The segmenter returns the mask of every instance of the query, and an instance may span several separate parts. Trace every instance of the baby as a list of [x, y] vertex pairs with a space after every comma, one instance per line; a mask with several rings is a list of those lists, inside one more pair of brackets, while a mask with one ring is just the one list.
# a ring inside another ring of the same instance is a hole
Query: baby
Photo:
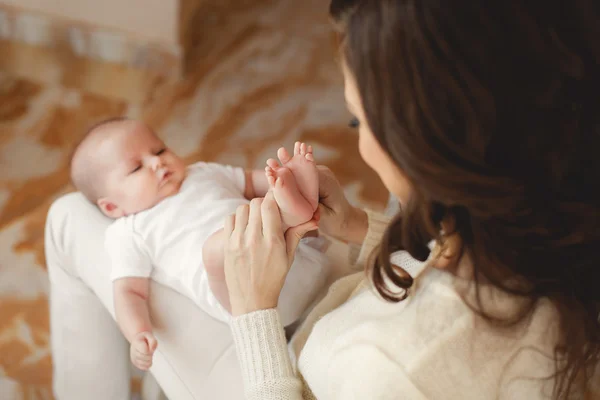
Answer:
[[[147, 304], [150, 278], [187, 296], [211, 316], [226, 322], [230, 319], [230, 308], [224, 272], [224, 238], [222, 234], [226, 216], [234, 213], [239, 205], [246, 204], [254, 197], [263, 197], [271, 189], [280, 209], [284, 228], [296, 226], [310, 220], [318, 205], [318, 175], [310, 147], [297, 142], [292, 156], [283, 147], [277, 152], [281, 164], [269, 158], [265, 171], [246, 170], [212, 163], [199, 163], [186, 167], [183, 161], [167, 147], [150, 128], [139, 121], [117, 118], [98, 124], [89, 131], [75, 151], [71, 163], [71, 175], [75, 186], [107, 216], [115, 220], [106, 231], [105, 244], [111, 259], [116, 320], [131, 345], [130, 356], [134, 365], [141, 369], [149, 369], [158, 342], [153, 334]], [[304, 241], [299, 247], [295, 260], [283, 290], [278, 307], [286, 325], [295, 321], [314, 299], [324, 282], [326, 260], [323, 254]]]

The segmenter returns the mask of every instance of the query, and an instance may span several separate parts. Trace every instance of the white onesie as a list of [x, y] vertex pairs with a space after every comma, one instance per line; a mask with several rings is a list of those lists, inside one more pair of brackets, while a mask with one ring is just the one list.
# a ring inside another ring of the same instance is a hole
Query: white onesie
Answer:
[[[231, 316], [220, 304], [210, 290], [203, 262], [202, 253], [203, 246], [208, 237], [223, 227], [226, 217], [234, 213], [239, 205], [250, 203], [244, 198], [245, 178], [244, 169], [210, 163], [201, 162], [189, 166], [187, 175], [178, 193], [165, 199], [152, 208], [117, 220], [106, 229], [105, 244], [112, 263], [111, 280], [127, 277], [145, 277], [165, 285], [190, 298], [202, 309], [210, 315], [227, 323]], [[279, 309], [286, 325], [295, 321], [315, 298], [323, 284], [327, 273], [327, 261], [325, 255], [303, 241], [298, 248], [295, 260], [280, 297]]]

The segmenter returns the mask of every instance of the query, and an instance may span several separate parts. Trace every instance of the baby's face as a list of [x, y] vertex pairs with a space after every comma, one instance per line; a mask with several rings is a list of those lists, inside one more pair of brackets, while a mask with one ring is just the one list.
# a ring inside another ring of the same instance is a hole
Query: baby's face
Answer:
[[125, 121], [114, 127], [115, 131], [105, 140], [100, 145], [98, 151], [103, 157], [102, 163], [105, 167], [104, 178], [106, 196], [97, 201], [99, 206], [105, 214], [113, 218], [117, 218], [139, 212], [151, 208], [162, 200], [178, 192], [186, 174], [186, 168], [184, 162], [164, 145], [162, 141], [146, 126], [136, 121]]

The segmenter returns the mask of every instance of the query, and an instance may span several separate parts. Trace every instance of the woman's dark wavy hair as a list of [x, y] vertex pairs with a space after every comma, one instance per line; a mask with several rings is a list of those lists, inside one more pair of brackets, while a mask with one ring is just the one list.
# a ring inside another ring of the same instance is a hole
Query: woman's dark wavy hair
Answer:
[[[541, 3], [524, 0], [483, 1], [397, 0], [333, 0], [329, 11], [341, 35], [343, 59], [356, 79], [368, 124], [380, 144], [413, 184], [414, 194], [385, 234], [378, 260], [370, 272], [379, 295], [390, 301], [400, 301], [405, 297], [385, 284], [384, 277], [400, 288], [409, 289], [413, 280], [400, 268], [390, 264], [389, 253], [402, 248], [421, 261], [429, 256], [428, 242], [435, 240], [442, 244], [441, 220], [452, 220], [463, 244], [463, 254], [468, 254], [475, 267], [475, 285], [483, 279], [506, 291], [531, 300], [517, 320], [529, 315], [539, 298], [551, 299], [559, 314], [560, 343], [556, 348], [555, 398], [569, 397], [572, 390], [584, 390], [600, 360], [600, 12], [597, 0], [547, 1]], [[476, 311], [493, 323], [510, 325], [519, 321], [499, 321], [487, 314], [480, 300]]]

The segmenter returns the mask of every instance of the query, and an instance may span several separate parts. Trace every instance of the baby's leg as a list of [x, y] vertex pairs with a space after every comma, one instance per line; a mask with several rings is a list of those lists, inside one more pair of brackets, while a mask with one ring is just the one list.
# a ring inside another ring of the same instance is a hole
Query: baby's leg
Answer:
[[281, 167], [275, 160], [270, 159], [266, 168], [266, 173], [269, 184], [280, 210], [284, 230], [290, 227], [294, 227], [310, 220], [313, 216], [315, 210], [309, 201], [304, 197], [299, 188], [296, 181], [295, 176], [289, 168]]
[[210, 236], [205, 243], [203, 247], [203, 260], [209, 283], [210, 289], [216, 298], [227, 311], [231, 312], [231, 309], [224, 271], [224, 248], [225, 240], [223, 232], [223, 228]]
[[286, 149], [282, 147], [278, 150], [277, 154], [282, 166], [288, 168], [294, 175], [299, 190], [303, 197], [312, 205], [313, 212], [317, 210], [319, 199], [318, 193], [319, 189], [318, 171], [314, 160], [312, 147], [300, 142], [296, 142], [294, 148], [294, 152], [291, 157]]

